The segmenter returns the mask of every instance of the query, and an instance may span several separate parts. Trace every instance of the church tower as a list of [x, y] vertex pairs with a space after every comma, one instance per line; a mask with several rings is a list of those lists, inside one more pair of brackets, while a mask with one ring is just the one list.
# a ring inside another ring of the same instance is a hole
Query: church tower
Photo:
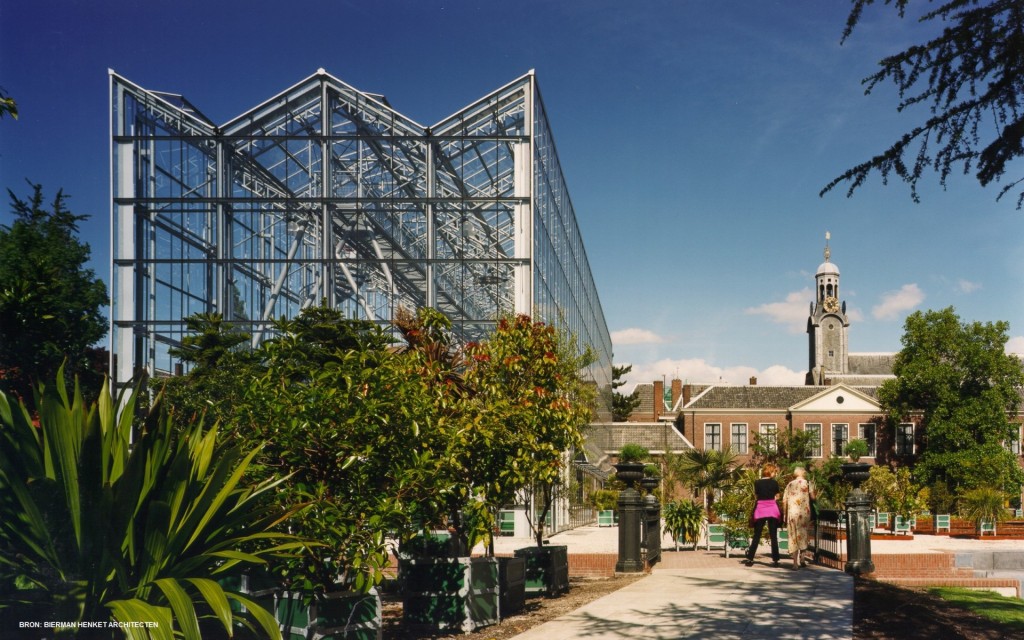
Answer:
[[817, 269], [815, 277], [816, 291], [815, 300], [811, 303], [807, 329], [809, 340], [809, 370], [806, 380], [807, 385], [825, 385], [834, 375], [844, 375], [849, 373], [848, 320], [845, 301], [841, 302], [839, 289], [840, 271], [836, 265], [830, 262], [830, 250], [829, 246], [830, 234], [826, 231], [826, 242], [824, 252], [824, 261]]

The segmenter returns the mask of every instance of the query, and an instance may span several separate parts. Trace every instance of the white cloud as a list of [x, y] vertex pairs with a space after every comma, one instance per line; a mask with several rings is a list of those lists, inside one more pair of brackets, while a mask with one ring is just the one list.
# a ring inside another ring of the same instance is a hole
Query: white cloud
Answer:
[[788, 332], [794, 334], [805, 333], [810, 304], [814, 297], [814, 293], [809, 287], [798, 291], [792, 292], [787, 295], [784, 301], [766, 303], [759, 306], [746, 308], [743, 312], [749, 315], [761, 315], [775, 323], [785, 325]]
[[756, 377], [759, 385], [778, 385], [782, 386], [803, 385], [805, 378], [805, 372], [793, 371], [781, 365], [774, 365], [760, 371], [754, 367], [744, 366], [722, 367], [716, 366], [702, 359], [665, 359], [650, 362], [633, 362], [631, 372], [625, 376], [627, 383], [622, 389], [628, 394], [636, 384], [649, 383], [658, 380], [670, 381], [675, 378], [694, 384], [717, 384], [748, 385], [750, 377]]
[[1015, 336], [1008, 339], [1005, 349], [1006, 353], [1016, 354], [1024, 356], [1024, 336]]
[[611, 337], [613, 344], [617, 346], [641, 344], [654, 344], [664, 342], [663, 338], [651, 331], [645, 329], [635, 328], [629, 328], [611, 332]]
[[898, 290], [886, 292], [882, 297], [882, 301], [872, 309], [872, 314], [876, 319], [885, 320], [890, 320], [899, 318], [906, 312], [916, 307], [925, 299], [925, 295], [915, 283], [904, 285]]
[[982, 284], [969, 281], [965, 279], [959, 279], [957, 282], [956, 288], [958, 292], [968, 294], [973, 292], [982, 288]]

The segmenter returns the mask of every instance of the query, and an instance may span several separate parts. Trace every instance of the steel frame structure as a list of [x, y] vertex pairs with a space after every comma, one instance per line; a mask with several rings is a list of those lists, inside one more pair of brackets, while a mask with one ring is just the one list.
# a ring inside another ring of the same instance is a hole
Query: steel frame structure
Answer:
[[111, 376], [122, 384], [142, 369], [155, 376], [176, 370], [168, 349], [181, 343], [186, 316], [214, 311], [251, 332], [254, 345], [267, 336], [274, 318], [295, 316], [305, 307], [323, 302], [353, 317], [388, 323], [398, 308], [434, 307], [449, 316], [463, 340], [484, 338], [502, 312], [524, 313], [562, 327], [597, 356], [589, 373], [603, 396], [611, 396], [611, 342], [533, 70], [428, 128], [395, 111], [383, 96], [359, 91], [321, 70], [223, 125], [215, 125], [181, 95], [146, 90], [110, 70], [112, 230]]

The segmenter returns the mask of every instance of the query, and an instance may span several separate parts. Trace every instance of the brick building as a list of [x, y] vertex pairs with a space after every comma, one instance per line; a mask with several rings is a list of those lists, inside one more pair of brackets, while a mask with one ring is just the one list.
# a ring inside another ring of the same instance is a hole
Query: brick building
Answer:
[[[866, 462], [912, 464], [923, 444], [921, 424], [915, 416], [895, 425], [888, 423], [877, 399], [878, 387], [891, 377], [895, 353], [850, 353], [849, 320], [840, 294], [840, 270], [831, 260], [826, 236], [824, 260], [815, 273], [815, 300], [811, 302], [807, 324], [808, 342], [808, 371], [803, 386], [759, 386], [755, 377], [745, 386], [714, 384], [696, 385], [677, 380], [638, 384], [635, 388], [642, 402], [629, 418], [629, 422], [669, 425], [680, 442], [699, 449], [733, 449], [743, 462], [749, 459], [755, 439], [769, 437], [783, 429], [810, 430], [818, 433], [811, 457], [818, 460], [842, 454], [846, 443], [855, 437], [867, 440], [869, 451]], [[656, 451], [647, 437], [638, 437], [633, 428], [621, 427], [637, 437], [632, 441]], [[1019, 427], [1016, 441], [1006, 444], [1019, 455], [1022, 433]], [[655, 438], [667, 440], [659, 429]], [[1017, 415], [1018, 422], [1024, 422], [1024, 413]]]

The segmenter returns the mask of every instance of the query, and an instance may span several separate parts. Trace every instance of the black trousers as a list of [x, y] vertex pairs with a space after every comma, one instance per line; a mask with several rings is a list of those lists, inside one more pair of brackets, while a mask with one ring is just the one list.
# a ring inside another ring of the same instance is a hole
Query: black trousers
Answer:
[[779, 562], [780, 558], [778, 540], [778, 530], [781, 523], [778, 519], [769, 517], [755, 520], [753, 537], [749, 548], [746, 555], [751, 562], [754, 559], [766, 522], [768, 526], [771, 545], [771, 553], [773, 562]]

